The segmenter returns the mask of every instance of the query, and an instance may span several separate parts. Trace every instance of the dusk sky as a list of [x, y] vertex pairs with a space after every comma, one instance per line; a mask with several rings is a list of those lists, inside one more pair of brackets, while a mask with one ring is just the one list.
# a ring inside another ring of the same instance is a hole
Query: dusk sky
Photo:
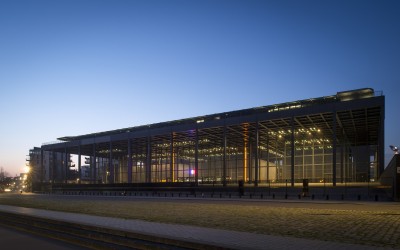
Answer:
[[337, 94], [335, 92], [370, 87], [386, 96], [385, 154], [392, 154], [388, 145], [400, 145], [400, 1], [335, 0], [305, 1], [298, 0], [286, 1], [219, 0], [209, 1], [181, 0], [140, 1], [96, 0], [34, 0], [0, 0], [0, 166], [12, 176], [22, 172], [29, 149], [64, 136], [72, 136], [216, 113]]

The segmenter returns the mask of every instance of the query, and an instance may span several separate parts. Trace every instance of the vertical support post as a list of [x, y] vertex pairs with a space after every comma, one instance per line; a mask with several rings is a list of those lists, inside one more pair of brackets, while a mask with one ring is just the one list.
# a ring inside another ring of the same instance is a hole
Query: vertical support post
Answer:
[[[283, 170], [282, 165], [279, 164], [278, 156], [276, 154], [273, 158], [274, 160], [276, 171], [276, 179], [281, 180], [283, 180]], [[278, 139], [276, 135], [274, 137], [275, 149], [278, 149]], [[282, 161], [286, 161], [286, 147], [285, 145], [283, 149], [284, 151], [284, 155], [282, 159]], [[286, 179], [287, 179], [286, 175], [285, 178]]]
[[345, 182], [344, 181], [344, 144], [345, 143], [341, 142], [340, 149], [341, 149], [340, 156], [340, 168], [341, 174], [340, 179], [341, 177], [341, 183]]
[[174, 141], [173, 132], [171, 132], [170, 145], [170, 174], [171, 182], [175, 182], [174, 169], [175, 165], [174, 158], [175, 158], [174, 151]]
[[312, 179], [315, 179], [315, 143], [313, 140], [312, 153]]
[[294, 182], [295, 182], [294, 178], [295, 164], [295, 129], [294, 122], [294, 118], [292, 115], [291, 120], [291, 186], [294, 187]]
[[127, 169], [128, 177], [128, 183], [132, 183], [132, 154], [131, 141], [132, 140], [128, 139], [128, 171]]
[[78, 175], [79, 181], [78, 179], [78, 184], [81, 184], [82, 175], [81, 162], [81, 146], [79, 143], [78, 150]]
[[381, 115], [379, 131], [378, 148], [378, 174], [377, 178], [381, 178], [380, 177], [384, 170], [384, 127], [385, 113], [385, 109], [384, 104], [382, 104], [381, 109]]
[[248, 166], [248, 156], [247, 152], [248, 134], [248, 128], [246, 124], [244, 125], [243, 138], [243, 181], [245, 184], [248, 180], [247, 170]]
[[248, 169], [248, 175], [249, 183], [252, 183], [254, 179], [253, 174], [253, 166], [252, 162], [253, 154], [253, 148], [252, 150], [253, 145], [251, 136], [250, 134], [248, 141], [248, 149], [249, 153], [248, 154], [249, 156], [247, 161], [249, 162], [247, 163]]
[[336, 111], [333, 114], [333, 122], [332, 126], [333, 130], [332, 147], [332, 158], [333, 156], [332, 163], [332, 182], [333, 186], [336, 186], [336, 171], [337, 165], [336, 167], [337, 158], [336, 160], [337, 142], [336, 125], [337, 121], [336, 114], [337, 116]]
[[[53, 150], [50, 153], [52, 160], [52, 164], [51, 168], [52, 168], [51, 178], [53, 185], [55, 181], [56, 171], [56, 163], [55, 154]], [[49, 157], [49, 162], [50, 160], [50, 155]]]
[[113, 159], [112, 150], [112, 142], [110, 138], [109, 147], [109, 176], [107, 172], [106, 173], [108, 183], [113, 184], [115, 180], [115, 172]]
[[64, 161], [64, 178], [65, 176], [64, 180], [64, 183], [67, 183], [68, 177], [68, 162], [67, 147], [66, 143], [63, 145], [65, 146]]
[[95, 165], [97, 165], [96, 160], [96, 144], [94, 141], [93, 146], [93, 153], [92, 164], [91, 177], [92, 183], [96, 183], [97, 176], [96, 175], [96, 170], [97, 166]]
[[243, 140], [244, 145], [243, 146], [243, 182], [246, 183], [247, 181], [247, 166], [248, 162], [247, 157], [247, 136], [245, 133]]
[[266, 174], [267, 176], [266, 177], [269, 184], [270, 182], [269, 167], [270, 158], [269, 149], [269, 135], [267, 132], [267, 142], [266, 140], [267, 146], [266, 148], [267, 152], [267, 160], [266, 165], [267, 169]]
[[40, 180], [41, 184], [43, 184], [44, 176], [44, 163], [43, 165], [44, 159], [43, 161], [44, 155], [43, 157], [44, 152], [42, 148], [41, 150], [40, 161], [40, 167], [41, 171]]
[[223, 175], [222, 179], [223, 183], [222, 183], [225, 188], [227, 184], [226, 181], [226, 174], [227, 162], [226, 155], [227, 139], [226, 130], [226, 126], [224, 123], [223, 134]]
[[255, 178], [254, 186], [258, 186], [259, 178], [259, 123], [257, 120], [256, 124], [255, 145], [255, 175], [254, 180]]
[[199, 149], [198, 140], [199, 142], [198, 128], [196, 127], [195, 144], [195, 184], [197, 187], [198, 183], [198, 174], [199, 166], [198, 157]]
[[146, 168], [146, 181], [147, 183], [151, 183], [151, 138], [149, 134], [148, 138], [147, 147], [147, 151]]

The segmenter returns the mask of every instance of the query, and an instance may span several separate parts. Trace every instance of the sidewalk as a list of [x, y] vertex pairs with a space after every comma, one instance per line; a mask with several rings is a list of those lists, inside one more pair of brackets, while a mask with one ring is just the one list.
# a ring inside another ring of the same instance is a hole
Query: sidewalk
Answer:
[[243, 232], [205, 228], [192, 226], [167, 224], [134, 220], [128, 220], [124, 219], [62, 212], [38, 209], [18, 207], [5, 205], [0, 205], [0, 211], [61, 221], [70, 222], [99, 227], [120, 230], [172, 239], [181, 240], [188, 242], [208, 244], [224, 248], [235, 249], [333, 249], [352, 249], [356, 250], [383, 249], [390, 249], [392, 248], [375, 247], [371, 246], [348, 244], [342, 243], [303, 239], [288, 237], [266, 235]]

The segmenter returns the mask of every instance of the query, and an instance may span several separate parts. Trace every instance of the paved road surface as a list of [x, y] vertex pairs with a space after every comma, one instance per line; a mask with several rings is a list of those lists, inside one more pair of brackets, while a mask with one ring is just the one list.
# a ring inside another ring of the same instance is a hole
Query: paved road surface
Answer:
[[1, 249], [14, 250], [19, 250], [40, 249], [44, 250], [48, 249], [55, 250], [84, 250], [88, 248], [80, 247], [56, 240], [35, 235], [27, 233], [6, 227], [0, 226], [0, 243]]

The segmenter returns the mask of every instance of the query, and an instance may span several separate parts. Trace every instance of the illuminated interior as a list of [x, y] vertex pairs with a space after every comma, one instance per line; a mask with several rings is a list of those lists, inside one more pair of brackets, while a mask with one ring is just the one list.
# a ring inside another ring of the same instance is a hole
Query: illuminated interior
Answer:
[[73, 165], [78, 174], [80, 182], [105, 184], [114, 183], [146, 183], [193, 182], [199, 185], [217, 184], [224, 185], [236, 184], [242, 180], [248, 184], [262, 185], [278, 183], [300, 183], [306, 178], [311, 183], [339, 183], [376, 181], [383, 170], [383, 150], [384, 96], [378, 95], [371, 88], [345, 92], [339, 92], [335, 95], [293, 102], [167, 122], [79, 136], [59, 138], [58, 142], [43, 144], [41, 150], [66, 155], [69, 160], [73, 156], [86, 157], [86, 161], [70, 163], [59, 161], [37, 166], [54, 170], [42, 179], [46, 182], [62, 182], [75, 179], [67, 176]]

